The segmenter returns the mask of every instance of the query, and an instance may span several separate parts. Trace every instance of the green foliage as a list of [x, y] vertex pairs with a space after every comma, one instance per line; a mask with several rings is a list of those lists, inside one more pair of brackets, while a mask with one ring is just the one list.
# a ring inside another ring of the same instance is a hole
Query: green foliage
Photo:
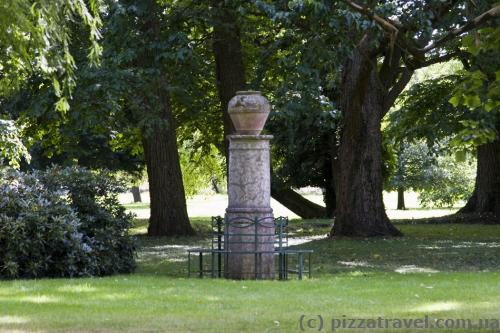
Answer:
[[420, 142], [411, 144], [405, 141], [401, 141], [395, 148], [395, 160], [393, 173], [386, 183], [385, 188], [390, 191], [396, 190], [400, 188], [417, 191], [424, 189], [432, 180], [432, 172], [428, 172], [431, 170], [432, 166], [435, 161], [435, 157], [431, 155], [427, 146]]
[[94, 250], [98, 268], [97, 275], [106, 275], [133, 271], [134, 265], [133, 257], [134, 245], [132, 240], [128, 235], [128, 229], [130, 228], [133, 216], [125, 211], [124, 207], [119, 203], [118, 194], [128, 190], [125, 184], [115, 179], [112, 174], [105, 170], [93, 172], [83, 168], [72, 167], [68, 168], [54, 167], [46, 170], [41, 179], [47, 187], [55, 191], [67, 191], [68, 198], [71, 206], [77, 213], [82, 224], [80, 230], [91, 240], [90, 244]]
[[21, 160], [24, 159], [29, 162], [31, 157], [27, 149], [22, 141], [20, 129], [16, 125], [13, 121], [0, 119], [0, 167], [5, 160], [11, 167], [15, 168], [19, 168]]
[[[168, 96], [175, 117], [181, 140], [194, 140], [193, 133], [199, 132], [204, 134], [198, 137], [206, 148], [208, 143], [217, 144], [221, 141], [221, 116], [218, 103], [211, 45], [206, 37], [210, 33], [206, 24], [207, 3], [193, 4], [189, 1], [166, 1], [158, 4], [153, 1], [118, 1], [110, 5], [105, 21], [103, 63], [110, 77], [99, 89], [104, 91], [109, 87], [114, 92], [113, 101], [117, 108], [116, 113], [121, 114], [138, 128], [148, 135], [148, 129], [156, 125], [162, 118], [164, 103], [161, 96]], [[154, 22], [150, 19], [154, 14], [158, 20]]]
[[70, 165], [78, 164], [90, 168], [106, 168], [114, 170], [123, 170], [137, 175], [142, 172], [143, 165], [141, 140], [139, 131], [127, 118], [126, 114], [120, 111], [121, 85], [116, 82], [120, 79], [109, 68], [92, 66], [83, 53], [88, 43], [80, 40], [85, 36], [82, 30], [74, 28], [71, 46], [72, 53], [75, 57], [78, 68], [75, 72], [78, 86], [69, 102], [72, 111], [63, 115], [54, 108], [57, 97], [49, 86], [50, 82], [39, 75], [32, 75], [18, 92], [9, 96], [0, 96], [1, 110], [23, 127], [22, 135], [33, 158], [30, 167], [41, 169], [53, 164]]
[[69, 206], [60, 193], [51, 191], [45, 187], [35, 175], [25, 174], [17, 172], [9, 172], [2, 175], [2, 182], [0, 186], [1, 199], [0, 204], [0, 245], [2, 249], [0, 253], [0, 276], [10, 278], [51, 276], [55, 277], [92, 275], [94, 267], [90, 253], [92, 249], [85, 240], [83, 234], [79, 232], [80, 221], [75, 211]]
[[484, 144], [495, 140], [499, 135], [496, 124], [500, 118], [499, 114], [500, 110], [500, 50], [498, 45], [500, 45], [500, 28], [496, 27], [487, 27], [467, 36], [463, 40], [463, 44], [465, 51], [469, 53], [470, 60], [466, 69], [462, 71], [463, 79], [453, 88], [453, 95], [449, 98], [449, 102], [455, 107], [462, 106], [466, 108], [471, 114], [484, 114], [480, 119], [470, 119], [462, 121], [463, 129], [460, 134], [463, 141], [476, 145]]
[[497, 113], [485, 111], [483, 102], [477, 107], [471, 108], [460, 103], [455, 103], [455, 88], [468, 79], [466, 73], [460, 70], [459, 74], [446, 75], [416, 83], [401, 95], [396, 109], [389, 113], [387, 118], [389, 122], [387, 130], [396, 141], [406, 139], [410, 141], [423, 140], [427, 142], [429, 149], [437, 151], [441, 150], [456, 151], [466, 150], [472, 151], [479, 145], [492, 141], [496, 136], [495, 124], [497, 120]]
[[460, 77], [452, 74], [415, 83], [406, 91], [400, 96], [397, 107], [388, 114], [387, 118], [389, 122], [386, 130], [389, 137], [393, 138], [395, 142], [398, 142], [406, 140], [411, 142], [421, 140], [425, 141], [430, 149], [442, 149], [444, 140], [450, 137], [456, 136], [463, 128], [461, 121], [471, 118], [476, 115], [469, 114], [465, 108], [458, 107], [453, 107], [448, 101], [455, 86]]
[[200, 148], [196, 149], [190, 146], [188, 141], [185, 141], [182, 147], [179, 151], [180, 158], [180, 162], [182, 170], [183, 181], [185, 192], [187, 196], [192, 196], [196, 194], [200, 191], [211, 187], [215, 190], [224, 190], [226, 181], [225, 174], [225, 161], [218, 150], [212, 145], [208, 151]]
[[68, 100], [75, 85], [74, 77], [75, 63], [69, 48], [71, 40], [71, 27], [75, 24], [81, 24], [87, 29], [87, 33], [90, 43], [88, 54], [92, 62], [97, 63], [101, 50], [98, 41], [100, 37], [99, 29], [101, 25], [99, 14], [102, 4], [100, 0], [81, 1], [77, 0], [13, 0], [0, 3], [0, 69], [2, 73], [0, 77], [0, 95], [7, 95], [20, 88], [28, 76], [37, 73], [50, 80], [54, 92], [58, 98], [56, 108], [63, 112], [68, 110]]
[[273, 143], [273, 173], [288, 185], [294, 187], [316, 186], [325, 188], [326, 184], [325, 174], [330, 170], [333, 153], [331, 149], [335, 142], [335, 131], [338, 120], [338, 115], [329, 101], [317, 93], [315, 97], [305, 90], [288, 94], [288, 99], [281, 95], [275, 99], [275, 110], [272, 114], [267, 127], [274, 136]]
[[427, 179], [425, 186], [419, 193], [419, 198], [420, 202], [423, 207], [451, 207], [460, 202], [466, 201], [472, 194], [474, 189], [476, 165], [475, 161], [461, 161], [457, 159], [457, 156], [447, 155], [436, 157], [436, 162], [430, 165], [430, 167], [421, 171]]
[[[74, 0], [33, 1], [33, 13], [27, 11], [26, 1], [14, 0], [0, 16], [0, 27], [18, 27], [11, 31], [31, 31], [40, 28], [47, 35], [51, 48], [40, 48], [35, 40], [29, 40], [31, 49], [27, 49], [23, 34], [11, 34], [7, 28], [0, 38], [0, 44], [14, 45], [12, 53], [0, 53], [0, 67], [17, 83], [0, 90], [1, 99], [9, 99], [9, 112], [24, 125], [24, 135], [31, 139], [35, 167], [43, 168], [51, 163], [84, 165], [93, 168], [105, 167], [140, 172], [143, 134], [148, 134], [148, 128], [160, 122], [165, 103], [161, 96], [167, 96], [174, 114], [187, 192], [193, 194], [217, 168], [218, 158], [211, 158], [214, 145], [222, 152], [222, 115], [217, 94], [216, 66], [212, 52], [212, 29], [218, 8], [223, 5], [235, 11], [240, 28], [248, 87], [262, 90], [275, 107], [266, 129], [275, 134], [273, 168], [276, 175], [292, 186], [314, 185], [324, 187], [327, 180], [331, 180], [331, 162], [336, 153], [340, 115], [338, 109], [340, 72], [354, 45], [365, 32], [369, 31], [375, 44], [388, 38], [370, 18], [354, 11], [344, 2], [312, 1], [186, 1], [144, 1], [124, 0], [108, 2], [106, 7], [100, 8], [100, 1], [78, 2]], [[492, 120], [475, 112], [465, 114], [465, 108], [453, 108], [448, 99], [458, 79], [450, 77], [434, 84], [429, 82], [409, 94], [401, 113], [402, 120], [393, 121], [401, 129], [400, 137], [430, 138], [429, 142], [437, 142], [453, 133], [471, 129], [461, 134], [460, 142], [473, 142], [477, 137], [484, 138], [482, 128]], [[469, 9], [462, 0], [452, 10], [440, 11], [443, 1], [398, 1], [370, 2], [372, 9], [381, 16], [395, 18], [405, 27], [399, 34], [412, 39], [419, 36], [413, 47], [423, 47], [429, 39], [445, 35], [450, 27], [462, 24], [469, 11], [482, 11], [491, 4], [489, 0]], [[100, 68], [87, 56], [99, 54], [98, 40], [99, 10], [102, 14], [102, 60]], [[69, 99], [68, 93], [75, 84], [72, 79], [60, 80], [70, 74], [74, 76], [78, 85]], [[61, 110], [71, 107], [72, 112], [63, 114], [54, 111], [55, 102]], [[468, 105], [478, 105], [477, 96], [465, 98]], [[408, 52], [405, 65], [415, 63], [414, 56]], [[446, 52], [447, 45], [429, 55], [436, 56]], [[28, 70], [27, 64], [35, 64], [34, 70]]]
[[134, 244], [128, 233], [132, 218], [119, 203], [117, 197], [124, 187], [105, 172], [96, 174], [84, 169], [55, 167], [43, 172], [24, 173], [13, 171], [5, 171], [0, 182], [0, 192], [2, 196], [0, 203], [0, 245], [3, 250], [0, 254], [0, 276], [9, 278], [24, 277], [59, 277], [96, 276], [130, 272], [135, 268], [134, 253]]
[[[62, 3], [73, 2], [81, 8], [75, 12], [76, 16], [81, 11], [86, 17], [84, 24], [68, 14], [58, 20], [61, 27], [57, 33], [67, 36], [65, 52], [69, 52], [65, 59], [70, 59], [72, 63], [72, 72], [68, 73], [61, 70], [55, 71], [56, 79], [46, 73], [35, 69], [26, 73], [21, 86], [10, 92], [0, 92], [0, 107], [2, 112], [22, 126], [24, 140], [32, 156], [32, 164], [24, 167], [43, 169], [53, 164], [66, 165], [76, 164], [91, 168], [106, 168], [114, 170], [124, 170], [131, 173], [140, 174], [143, 167], [141, 139], [136, 128], [131, 126], [127, 116], [119, 112], [121, 93], [124, 80], [108, 67], [95, 65], [100, 51], [90, 51], [102, 47], [96, 44], [101, 32], [96, 29], [102, 25], [97, 14], [103, 10], [101, 0], [95, 0], [84, 2], [70, 0], [50, 1], [50, 6], [67, 6], [62, 12], [71, 7]], [[65, 104], [71, 108], [71, 112], [60, 113], [54, 105], [61, 102], [65, 98]], [[66, 89], [58, 79], [69, 79], [74, 89]], [[62, 47], [57, 47], [56, 43], [53, 47], [55, 52], [62, 51]], [[53, 15], [58, 14], [55, 8]], [[58, 59], [55, 55], [50, 59]], [[90, 11], [93, 17], [88, 17]], [[43, 3], [48, 1], [35, 1]]]
[[406, 190], [412, 190], [418, 192], [420, 204], [425, 207], [451, 207], [457, 203], [468, 199], [472, 193], [474, 187], [475, 175], [475, 161], [473, 160], [467, 162], [465, 157], [457, 159], [457, 155], [463, 155], [463, 151], [458, 154], [452, 155], [444, 153], [437, 155], [422, 141], [411, 143], [404, 141], [396, 147], [396, 166], [394, 172], [387, 182], [385, 188], [388, 190], [396, 190], [399, 188]]
[[[256, 23], [246, 22], [243, 26], [248, 39], [244, 44], [246, 52], [254, 64], [250, 79], [250, 86], [263, 91], [274, 107], [265, 128], [274, 136], [272, 148], [273, 164], [273, 176], [285, 185], [293, 187], [316, 186], [324, 189], [330, 187], [332, 181], [331, 164], [336, 153], [337, 131], [340, 118], [337, 85], [340, 77], [335, 70], [338, 63], [338, 52], [348, 50], [350, 43], [341, 43], [343, 37], [327, 28], [328, 24], [337, 19], [323, 2], [315, 1], [294, 1], [284, 5], [280, 1], [265, 5], [260, 1], [255, 1], [257, 8], [268, 16], [267, 20], [260, 17]], [[254, 25], [260, 23], [261, 29], [254, 29]], [[327, 45], [339, 45], [334, 50]]]

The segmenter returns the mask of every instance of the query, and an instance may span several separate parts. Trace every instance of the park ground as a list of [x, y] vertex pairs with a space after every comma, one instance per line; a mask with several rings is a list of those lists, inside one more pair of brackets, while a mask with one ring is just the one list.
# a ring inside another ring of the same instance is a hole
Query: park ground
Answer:
[[[149, 238], [145, 236], [148, 204], [127, 204], [128, 208], [138, 214], [133, 231], [138, 241], [138, 268], [135, 274], [97, 278], [0, 281], [0, 332], [301, 332], [300, 317], [305, 324], [311, 318], [311, 326], [317, 325], [320, 314], [325, 321], [324, 332], [331, 332], [331, 318], [397, 319], [429, 317], [432, 323], [437, 319], [469, 319], [476, 324], [481, 319], [500, 319], [500, 225], [430, 224], [420, 218], [449, 214], [455, 210], [434, 210], [417, 208], [411, 193], [406, 204], [413, 208], [400, 213], [389, 208], [388, 213], [405, 237], [387, 239], [344, 239], [332, 240], [325, 237], [331, 227], [329, 220], [291, 220], [291, 230], [299, 247], [313, 249], [313, 279], [285, 281], [240, 281], [187, 278], [187, 249], [208, 244], [209, 216], [224, 214], [225, 196], [195, 196], [188, 201], [190, 215], [198, 235], [190, 238]], [[368, 332], [451, 332], [445, 329], [376, 329]], [[500, 329], [457, 329], [452, 332], [498, 332]], [[273, 204], [276, 215], [294, 215]], [[386, 207], [394, 208], [393, 195], [386, 196]], [[364, 329], [335, 329], [341, 332], [364, 332]]]

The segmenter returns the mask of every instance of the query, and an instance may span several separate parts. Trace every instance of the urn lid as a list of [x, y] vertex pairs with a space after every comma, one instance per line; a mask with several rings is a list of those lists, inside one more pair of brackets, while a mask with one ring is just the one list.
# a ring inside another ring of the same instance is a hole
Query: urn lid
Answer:
[[237, 90], [236, 95], [261, 95], [261, 92], [260, 91], [252, 90], [244, 90], [240, 91], [238, 91]]

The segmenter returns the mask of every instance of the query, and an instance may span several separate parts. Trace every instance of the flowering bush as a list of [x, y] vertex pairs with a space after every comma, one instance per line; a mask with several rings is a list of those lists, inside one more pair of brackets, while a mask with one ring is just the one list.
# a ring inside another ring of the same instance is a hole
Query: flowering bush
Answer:
[[127, 234], [132, 218], [118, 202], [117, 195], [123, 188], [121, 184], [105, 172], [95, 173], [85, 169], [54, 167], [45, 171], [37, 171], [26, 173], [11, 170], [3, 172], [0, 184], [0, 277], [10, 278], [95, 276], [131, 272], [135, 267], [133, 239]]

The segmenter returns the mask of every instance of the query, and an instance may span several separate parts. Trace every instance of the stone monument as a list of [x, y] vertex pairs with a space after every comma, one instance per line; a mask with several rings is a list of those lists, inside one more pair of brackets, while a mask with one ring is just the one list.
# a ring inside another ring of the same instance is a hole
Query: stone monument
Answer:
[[228, 136], [229, 143], [228, 206], [226, 210], [226, 247], [228, 251], [226, 273], [228, 278], [239, 279], [274, 279], [274, 223], [273, 214], [270, 204], [270, 141], [273, 137], [269, 135], [259, 135], [270, 113], [270, 103], [257, 91], [239, 91], [229, 102], [228, 110], [236, 130], [236, 134]]

